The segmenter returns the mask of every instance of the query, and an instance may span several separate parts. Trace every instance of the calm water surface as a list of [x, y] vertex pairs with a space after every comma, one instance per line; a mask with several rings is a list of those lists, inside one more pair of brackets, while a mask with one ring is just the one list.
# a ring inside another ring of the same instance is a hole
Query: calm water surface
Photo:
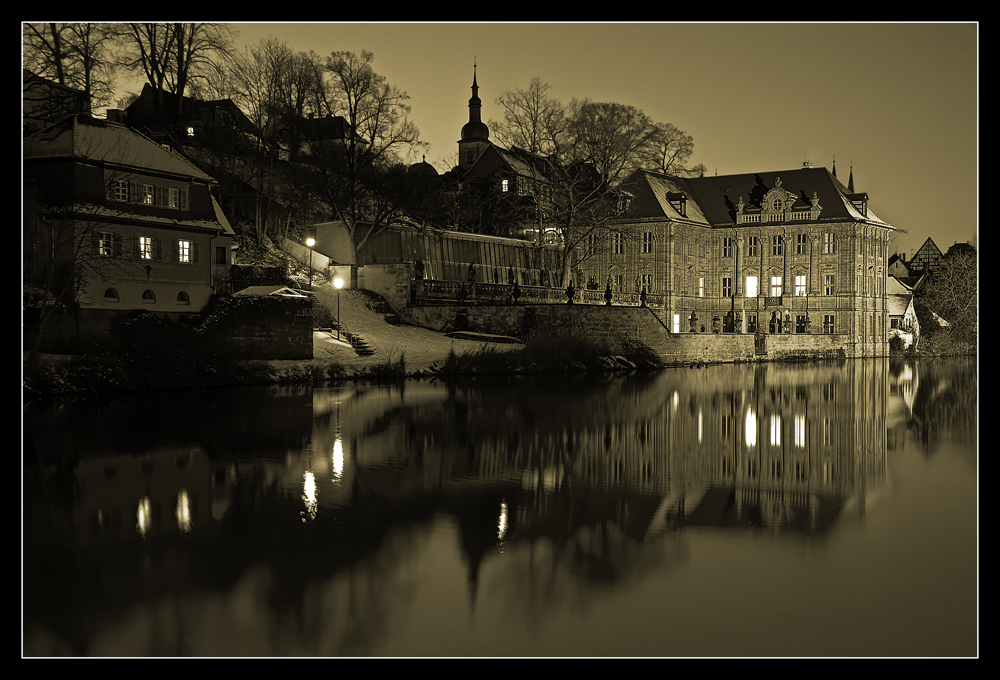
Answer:
[[653, 376], [597, 376], [323, 388], [257, 388], [136, 397], [105, 403], [28, 405], [24, 408], [22, 652], [24, 656], [972, 656], [978, 654], [977, 371], [974, 360], [902, 362], [859, 360], [837, 363], [737, 366], [668, 370]]

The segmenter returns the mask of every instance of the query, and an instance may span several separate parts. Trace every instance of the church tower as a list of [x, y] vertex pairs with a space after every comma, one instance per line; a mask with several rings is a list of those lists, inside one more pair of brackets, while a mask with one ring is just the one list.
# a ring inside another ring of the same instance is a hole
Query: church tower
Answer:
[[488, 128], [481, 120], [481, 114], [482, 102], [478, 95], [478, 86], [476, 78], [476, 67], [474, 63], [474, 75], [472, 87], [472, 96], [469, 101], [469, 122], [462, 127], [461, 138], [458, 142], [459, 146], [459, 169], [464, 171], [473, 165], [478, 158], [490, 145]]

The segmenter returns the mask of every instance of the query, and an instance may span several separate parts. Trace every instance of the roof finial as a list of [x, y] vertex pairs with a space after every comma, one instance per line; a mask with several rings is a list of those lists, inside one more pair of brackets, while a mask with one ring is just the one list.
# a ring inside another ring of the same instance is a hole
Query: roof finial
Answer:
[[838, 177], [837, 176], [836, 172], [836, 168], [835, 155], [833, 157], [833, 168], [832, 173], [834, 178]]
[[850, 170], [849, 180], [848, 185], [848, 190], [851, 194], [855, 192], [854, 186], [853, 173], [853, 163], [851, 163]]

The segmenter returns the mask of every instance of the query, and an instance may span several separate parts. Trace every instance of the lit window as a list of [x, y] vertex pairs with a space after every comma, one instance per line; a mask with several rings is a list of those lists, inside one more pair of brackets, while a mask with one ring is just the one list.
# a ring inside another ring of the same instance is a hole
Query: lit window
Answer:
[[501, 188], [502, 192], [508, 192], [509, 190], [509, 180], [505, 179], [503, 179], [501, 183]]
[[139, 238], [139, 259], [150, 260], [153, 256], [153, 239], [150, 237], [143, 236]]
[[189, 137], [193, 137], [195, 133], [194, 128], [195, 127], [188, 126], [187, 129], [187, 134]]
[[180, 193], [178, 189], [173, 188], [169, 188], [167, 192], [167, 203], [168, 207], [176, 209], [180, 207]]
[[795, 296], [802, 296], [806, 295], [806, 275], [797, 275], [795, 278]]
[[698, 296], [700, 297], [704, 297], [704, 278], [698, 278]]
[[758, 280], [756, 276], [747, 276], [746, 279], [746, 297], [758, 297]]
[[154, 186], [150, 184], [142, 184], [142, 190], [141, 203], [144, 205], [154, 205]]
[[182, 240], [176, 241], [176, 261], [183, 263], [191, 263], [193, 260], [193, 243], [189, 240]]

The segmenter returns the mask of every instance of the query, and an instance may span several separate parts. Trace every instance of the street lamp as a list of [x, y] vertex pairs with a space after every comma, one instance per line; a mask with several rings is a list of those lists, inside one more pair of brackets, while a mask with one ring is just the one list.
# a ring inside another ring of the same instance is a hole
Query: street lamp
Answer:
[[310, 248], [309, 265], [309, 290], [312, 291], [312, 282], [313, 274], [312, 261], [313, 247], [315, 244], [315, 239], [311, 237], [306, 239], [306, 245]]
[[337, 290], [337, 340], [340, 341], [340, 290], [344, 284], [343, 278], [338, 277], [333, 280], [334, 285]]

